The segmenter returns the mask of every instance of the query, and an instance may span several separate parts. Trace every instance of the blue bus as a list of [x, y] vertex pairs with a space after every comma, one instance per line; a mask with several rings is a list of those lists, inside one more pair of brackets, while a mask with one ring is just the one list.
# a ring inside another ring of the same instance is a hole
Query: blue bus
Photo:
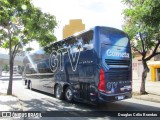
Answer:
[[24, 67], [25, 65], [24, 73], [24, 77], [25, 85], [30, 89], [32, 88], [49, 93], [54, 94], [57, 99], [64, 99], [69, 102], [76, 101], [95, 103], [111, 102], [131, 98], [132, 94], [132, 59], [130, 41], [126, 33], [120, 30], [114, 28], [101, 26], [97, 26], [91, 29], [69, 37], [60, 41], [55, 42], [32, 54], [27, 55], [24, 59]]

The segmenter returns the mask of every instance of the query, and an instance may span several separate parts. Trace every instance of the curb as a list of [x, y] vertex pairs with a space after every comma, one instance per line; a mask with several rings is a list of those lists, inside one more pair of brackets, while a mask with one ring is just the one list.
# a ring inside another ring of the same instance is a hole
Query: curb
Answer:
[[[0, 78], [0, 80], [3, 80], [1, 81], [5, 80], [9, 80], [9, 78]], [[23, 78], [21, 78], [13, 78], [13, 80], [19, 80]]]
[[136, 95], [133, 94], [132, 98], [133, 96], [133, 98], [147, 101], [153, 102], [160, 103], [160, 96], [151, 94], [141, 95], [136, 94]]

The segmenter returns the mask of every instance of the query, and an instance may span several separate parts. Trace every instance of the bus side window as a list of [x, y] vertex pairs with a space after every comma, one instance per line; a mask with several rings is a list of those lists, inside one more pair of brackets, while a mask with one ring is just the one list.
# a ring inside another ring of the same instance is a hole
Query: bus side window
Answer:
[[77, 46], [74, 46], [70, 47], [70, 53], [72, 54], [78, 52], [79, 52], [79, 50]]
[[88, 50], [94, 49], [93, 48], [93, 31], [91, 31], [93, 30], [89, 31], [80, 35], [77, 37], [78, 39], [82, 44], [83, 48], [82, 47], [83, 51]]
[[22, 76], [25, 77], [26, 75], [26, 67], [25, 65], [22, 73]]
[[27, 63], [25, 73], [28, 74], [32, 73], [31, 72], [29, 67], [29, 63], [28, 65]]
[[84, 50], [89, 50], [93, 49], [93, 44], [84, 44], [83, 47]]

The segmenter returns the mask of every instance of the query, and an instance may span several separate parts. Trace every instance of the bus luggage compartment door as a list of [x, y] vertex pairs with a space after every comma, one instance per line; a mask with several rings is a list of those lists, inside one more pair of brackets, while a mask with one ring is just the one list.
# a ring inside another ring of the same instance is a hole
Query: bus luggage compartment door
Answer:
[[90, 88], [89, 90], [90, 86], [90, 83], [82, 82], [80, 82], [80, 98], [87, 99], [85, 100], [90, 100]]

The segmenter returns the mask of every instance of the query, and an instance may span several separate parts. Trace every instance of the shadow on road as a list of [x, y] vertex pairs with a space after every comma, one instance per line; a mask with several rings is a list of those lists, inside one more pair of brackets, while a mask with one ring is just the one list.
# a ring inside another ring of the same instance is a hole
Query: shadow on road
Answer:
[[[67, 102], [62, 100], [53, 100], [53, 95], [49, 94], [46, 94], [50, 96], [51, 96], [51, 98], [45, 97], [40, 99], [22, 100], [21, 101], [23, 105], [23, 107], [27, 108], [27, 111], [42, 111], [47, 113], [45, 117], [47, 116], [58, 117], [64, 117], [64, 120], [70, 120], [66, 117], [86, 117], [86, 118], [83, 119], [85, 120], [89, 119], [87, 117], [94, 117], [91, 119], [98, 119], [99, 117], [103, 118], [107, 117], [107, 119], [110, 119], [110, 117], [117, 116], [118, 113], [116, 112], [140, 112], [155, 111], [159, 111], [160, 109], [159, 107], [157, 107], [149, 105], [145, 105], [140, 103], [136, 103], [124, 101], [109, 103], [99, 106], [95, 106], [93, 105], [76, 102], [70, 103]], [[39, 92], [41, 93], [47, 95], [45, 94], [47, 93]], [[37, 89], [36, 92], [38, 92]], [[46, 112], [47, 111], [49, 112]]]

